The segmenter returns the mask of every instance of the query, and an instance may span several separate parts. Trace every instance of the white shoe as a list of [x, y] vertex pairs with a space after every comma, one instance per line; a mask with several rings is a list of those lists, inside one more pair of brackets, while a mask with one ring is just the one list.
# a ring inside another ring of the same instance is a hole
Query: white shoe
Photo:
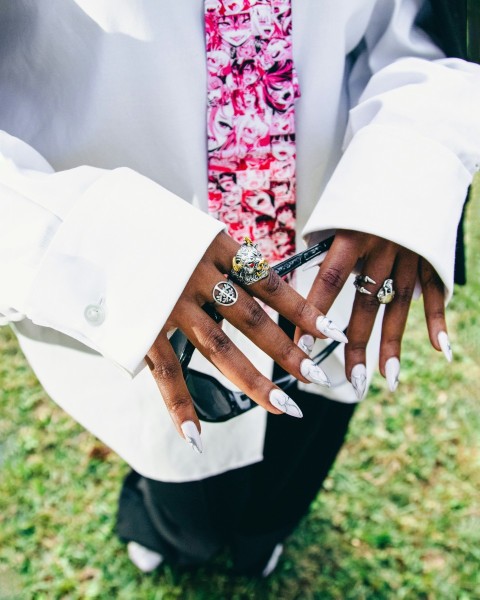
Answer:
[[277, 544], [274, 549], [270, 558], [262, 572], [262, 577], [266, 578], [274, 571], [283, 552], [283, 544]]
[[147, 548], [131, 540], [127, 545], [127, 550], [128, 556], [133, 564], [144, 573], [149, 573], [156, 569], [163, 561], [164, 559], [162, 555]]

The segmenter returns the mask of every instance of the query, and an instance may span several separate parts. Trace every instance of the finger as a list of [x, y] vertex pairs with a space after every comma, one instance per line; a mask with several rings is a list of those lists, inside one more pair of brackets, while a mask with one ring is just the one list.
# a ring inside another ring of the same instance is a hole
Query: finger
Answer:
[[385, 307], [385, 311], [383, 319], [379, 363], [380, 372], [386, 378], [390, 391], [394, 392], [398, 385], [400, 370], [401, 345], [410, 307], [416, 280], [418, 267], [418, 255], [403, 249], [398, 254], [391, 274], [394, 284], [395, 296], [393, 301]]
[[373, 250], [366, 259], [361, 274], [368, 276], [377, 283], [365, 285], [371, 294], [356, 293], [347, 333], [350, 342], [345, 348], [345, 366], [347, 377], [349, 377], [359, 400], [363, 397], [366, 389], [366, 347], [380, 306], [377, 298], [377, 294], [385, 279], [390, 277], [395, 259], [396, 247], [392, 244], [386, 244]]
[[[338, 231], [333, 243], [320, 267], [320, 269], [308, 294], [307, 301], [318, 309], [323, 314], [327, 313], [343, 287], [359, 258], [364, 240], [363, 234], [350, 232]], [[294, 337], [295, 341], [308, 350], [313, 345], [307, 330], [302, 327], [298, 327]], [[336, 341], [345, 341], [338, 337]]]
[[[215, 309], [288, 372], [302, 381], [326, 386], [330, 385], [329, 379], [322, 369], [311, 361], [290, 339], [267, 314], [255, 299], [236, 283], [227, 281], [219, 271], [211, 272], [205, 271], [200, 279], [201, 283], [200, 303], [209, 302], [216, 298]], [[284, 282], [273, 272], [274, 276], [283, 288], [285, 294], [298, 300], [304, 306], [306, 301]], [[322, 319], [319, 311], [315, 311], [309, 328], [315, 330], [317, 336], [319, 332], [315, 327], [315, 319]], [[225, 296], [216, 297], [219, 285], [224, 290]], [[234, 303], [229, 303], [233, 298], [232, 294], [238, 296]], [[224, 300], [227, 305], [221, 305]], [[296, 316], [292, 313], [292, 319]]]
[[[290, 286], [282, 280], [274, 270], [271, 268], [267, 277], [251, 285], [245, 285], [244, 289], [251, 295], [258, 298], [296, 325], [303, 328], [309, 334], [316, 337], [329, 337], [338, 341], [347, 342], [346, 338], [339, 328], [320, 311], [311, 305]], [[217, 237], [218, 242], [215, 246], [216, 253], [213, 259], [215, 264], [221, 273], [230, 273], [232, 266], [232, 261], [239, 247], [237, 243], [224, 234]]]
[[284, 413], [297, 417], [302, 417], [302, 412], [296, 403], [257, 370], [254, 366], [240, 351], [220, 327], [203, 310], [193, 303], [189, 304], [185, 303], [188, 318], [184, 320], [183, 331], [199, 351], [213, 364], [235, 385], [245, 393], [255, 402], [274, 414]]
[[430, 339], [432, 346], [437, 350], [443, 352], [448, 362], [452, 362], [453, 356], [448, 337], [445, 313], [445, 295], [443, 282], [429, 262], [422, 258], [419, 260], [419, 276], [423, 294], [425, 315]]
[[329, 379], [322, 369], [311, 361], [306, 355], [270, 317], [256, 300], [239, 287], [238, 292], [238, 299], [234, 306], [226, 306], [216, 305], [216, 309], [220, 314], [267, 354], [286, 371], [302, 381], [326, 386], [330, 385]]
[[163, 331], [159, 335], [146, 356], [146, 361], [156, 382], [170, 415], [179, 433], [191, 446], [195, 451], [202, 453], [202, 444], [200, 436], [201, 426], [195, 411], [192, 400], [185, 383], [180, 365], [172, 347]]
[[323, 313], [327, 313], [340, 292], [361, 255], [365, 238], [364, 234], [346, 231], [339, 231], [336, 235], [334, 241], [323, 262], [312, 286], [307, 299]]
[[266, 278], [248, 287], [247, 291], [264, 302], [286, 318], [305, 333], [315, 337], [327, 337], [344, 343], [348, 341], [340, 328], [328, 318], [317, 308], [309, 302], [278, 276], [272, 268]]
[[[216, 299], [215, 308], [234, 325], [242, 331], [286, 370], [298, 379], [307, 382], [328, 386], [330, 382], [321, 368], [316, 365], [300, 350], [265, 312], [254, 299], [238, 285], [226, 280], [222, 272], [206, 261], [201, 261], [196, 270], [195, 279], [190, 281], [186, 288], [186, 296], [201, 306]], [[192, 319], [191, 315], [182, 314], [176, 306], [169, 320], [169, 326], [176, 326], [185, 332], [185, 323]], [[284, 283], [287, 290], [291, 288]]]

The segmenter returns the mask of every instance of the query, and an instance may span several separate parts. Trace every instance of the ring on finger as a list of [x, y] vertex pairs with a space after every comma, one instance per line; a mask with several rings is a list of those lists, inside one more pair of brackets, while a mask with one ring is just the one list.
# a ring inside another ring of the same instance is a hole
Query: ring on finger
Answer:
[[234, 286], [227, 280], [222, 280], [215, 285], [212, 292], [213, 298], [216, 303], [223, 306], [231, 306], [237, 302], [238, 298], [238, 292]]
[[235, 281], [241, 284], [250, 285], [259, 281], [267, 277], [270, 270], [270, 266], [250, 238], [245, 237], [244, 241], [232, 261], [232, 268], [230, 272], [230, 277]]
[[359, 293], [369, 295], [373, 295], [368, 289], [364, 287], [367, 284], [377, 284], [372, 278], [367, 275], [360, 274], [356, 276], [353, 283], [356, 289]]
[[376, 296], [379, 303], [382, 304], [389, 304], [393, 300], [395, 295], [395, 291], [393, 288], [393, 279], [386, 279], [383, 283], [381, 287]]

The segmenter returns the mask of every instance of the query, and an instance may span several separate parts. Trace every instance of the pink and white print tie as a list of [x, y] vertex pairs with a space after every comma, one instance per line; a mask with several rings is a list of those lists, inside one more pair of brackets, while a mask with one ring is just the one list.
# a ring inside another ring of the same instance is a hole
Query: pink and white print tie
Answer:
[[295, 157], [294, 100], [300, 94], [293, 64], [291, 32], [292, 28], [291, 0], [205, 0], [205, 13], [208, 80], [208, 169], [209, 213], [226, 224], [229, 235], [241, 243], [246, 235], [255, 242], [265, 258], [273, 264], [295, 253]]

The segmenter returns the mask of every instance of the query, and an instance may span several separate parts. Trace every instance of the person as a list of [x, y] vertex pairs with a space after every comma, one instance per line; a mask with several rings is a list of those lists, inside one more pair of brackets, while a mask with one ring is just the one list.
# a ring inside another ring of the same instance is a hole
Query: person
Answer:
[[[164, 560], [183, 566], [203, 563], [225, 544], [231, 545], [237, 572], [266, 575], [276, 566], [282, 543], [308, 509], [339, 451], [357, 402], [364, 397], [377, 362], [392, 391], [399, 385], [402, 334], [415, 288], [423, 292], [430, 344], [452, 360], [443, 305], [452, 296], [457, 228], [469, 185], [480, 164], [480, 67], [463, 60], [446, 57], [432, 28], [432, 2], [417, 0], [356, 0], [346, 3], [270, 0], [178, 0], [174, 2], [67, 0], [1, 2], [0, 40], [1, 218], [0, 265], [2, 323], [13, 325], [21, 346], [46, 391], [63, 408], [132, 465], [121, 495], [117, 529], [136, 565], [148, 572]], [[278, 161], [271, 175], [276, 188], [289, 188], [289, 204], [296, 176], [296, 244], [311, 246], [335, 233], [334, 243], [317, 269], [300, 270], [290, 286], [273, 271], [250, 286], [229, 284], [237, 303], [216, 305], [224, 320], [222, 328], [201, 309], [228, 273], [240, 245], [225, 233], [224, 224], [208, 214], [209, 190], [219, 216], [219, 187], [211, 174], [207, 146], [224, 165], [235, 161], [234, 113], [227, 86], [246, 78], [255, 88], [255, 103], [240, 95], [241, 112], [272, 109], [275, 135], [288, 139], [288, 160]], [[178, 328], [199, 348], [189, 365], [229, 389], [242, 390], [260, 406], [223, 423], [200, 423], [168, 337]], [[270, 87], [262, 97], [258, 78], [248, 72], [229, 77], [228, 59], [238, 55], [249, 61], [258, 46], [246, 44], [253, 21], [267, 50], [258, 67], [271, 72], [264, 80]], [[343, 342], [347, 325], [348, 344], [341, 344], [321, 366], [327, 375], [308, 358], [332, 337]], [[218, 47], [206, 58], [203, 18], [219, 16]], [[299, 380], [290, 397], [273, 383], [283, 368]], [[381, 282], [393, 281], [394, 300], [379, 311]], [[281, 314], [280, 327], [253, 298]], [[293, 38], [294, 64], [286, 64], [291, 48], [288, 36]], [[207, 70], [213, 81], [207, 103]], [[287, 321], [297, 328], [292, 342]], [[295, 95], [295, 122], [291, 112]]]

